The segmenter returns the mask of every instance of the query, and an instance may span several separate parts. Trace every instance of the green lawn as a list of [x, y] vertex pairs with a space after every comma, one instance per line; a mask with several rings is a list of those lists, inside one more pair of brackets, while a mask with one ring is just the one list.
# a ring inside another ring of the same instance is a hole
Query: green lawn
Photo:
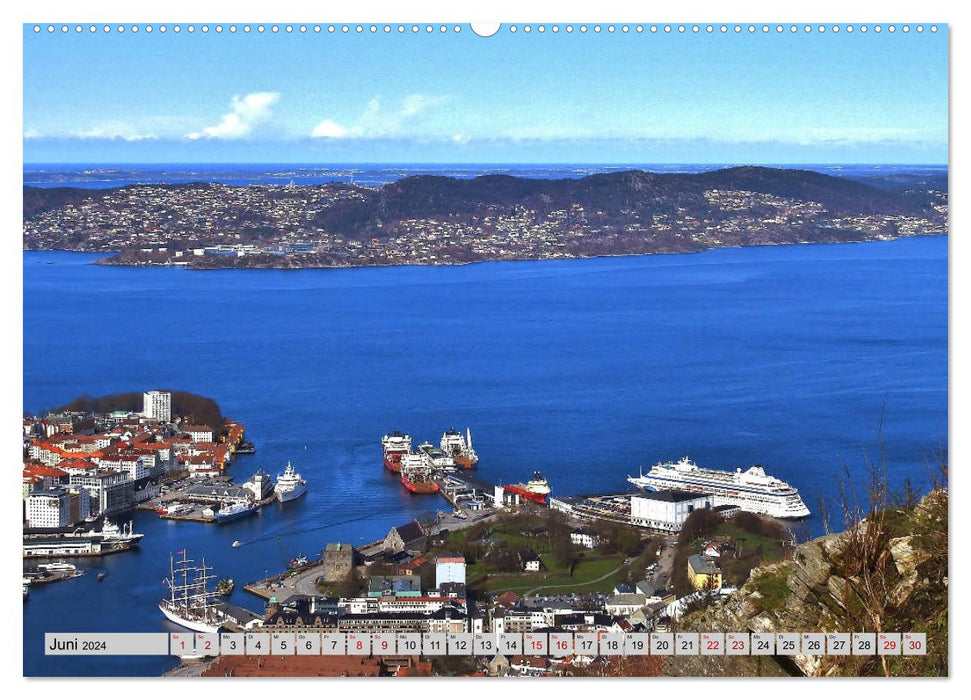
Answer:
[[[467, 579], [476, 590], [487, 593], [493, 593], [512, 590], [520, 593], [534, 588], [552, 586], [563, 586], [562, 592], [578, 592], [609, 591], [621, 578], [623, 571], [619, 571], [594, 584], [590, 582], [606, 575], [622, 566], [623, 555], [585, 557], [578, 562], [571, 577], [550, 555], [540, 555], [548, 569], [537, 573], [523, 573], [513, 576], [488, 576], [493, 571], [481, 564], [475, 564], [468, 567]], [[484, 576], [488, 577], [482, 582], [473, 583]]]

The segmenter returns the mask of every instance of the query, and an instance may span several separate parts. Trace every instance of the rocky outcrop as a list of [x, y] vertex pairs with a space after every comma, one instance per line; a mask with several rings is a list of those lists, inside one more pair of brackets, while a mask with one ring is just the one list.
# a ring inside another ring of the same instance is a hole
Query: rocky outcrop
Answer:
[[678, 623], [677, 631], [758, 632], [796, 632], [911, 631], [928, 633], [928, 657], [887, 657], [886, 664], [878, 657], [843, 657], [802, 655], [791, 657], [671, 657], [665, 660], [664, 673], [678, 676], [851, 675], [947, 675], [947, 490], [938, 489], [927, 495], [915, 508], [882, 510], [844, 533], [826, 536], [798, 546], [791, 559], [753, 570], [747, 583], [730, 597], [688, 615]]

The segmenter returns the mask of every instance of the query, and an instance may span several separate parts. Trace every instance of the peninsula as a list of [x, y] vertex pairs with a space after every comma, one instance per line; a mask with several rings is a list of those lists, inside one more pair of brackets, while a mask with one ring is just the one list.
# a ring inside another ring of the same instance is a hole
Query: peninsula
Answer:
[[913, 235], [938, 235], [947, 233], [947, 191], [939, 185], [888, 188], [805, 170], [756, 167], [736, 167], [701, 173], [653, 173], [635, 170], [593, 175], [577, 179], [539, 179], [489, 175], [468, 179], [433, 176], [408, 177], [375, 189], [341, 183], [307, 186], [231, 186], [215, 183], [134, 185], [103, 190], [24, 187], [23, 249], [30, 250], [57, 249], [107, 253], [99, 263], [121, 265], [178, 265], [196, 268], [299, 268], [392, 265], [444, 265], [499, 260], [544, 259], [691, 252], [720, 247], [881, 240]]

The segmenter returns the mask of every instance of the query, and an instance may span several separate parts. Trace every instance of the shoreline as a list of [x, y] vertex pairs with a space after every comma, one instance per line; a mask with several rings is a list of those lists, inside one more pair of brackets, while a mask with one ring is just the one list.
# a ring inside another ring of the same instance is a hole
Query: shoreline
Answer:
[[[916, 238], [950, 237], [950, 232], [940, 233], [930, 233], [869, 238], [839, 241], [791, 241], [750, 245], [733, 245], [713, 246], [695, 250], [673, 251], [660, 251], [649, 253], [613, 253], [540, 257], [523, 257], [501, 258], [473, 261], [437, 262], [410, 262], [381, 264], [311, 265], [280, 266], [258, 265], [237, 267], [233, 266], [198, 266], [177, 263], [137, 262], [109, 262], [112, 258], [107, 256], [84, 264], [102, 267], [137, 268], [164, 268], [181, 269], [197, 272], [246, 271], [262, 271], [297, 272], [309, 270], [342, 270], [400, 268], [443, 268], [462, 267], [494, 263], [542, 262], [620, 258], [640, 258], [676, 255], [695, 255], [718, 250], [737, 250], [788, 247], [795, 246], [854, 245], [869, 243], [885, 243]], [[120, 255], [120, 251], [95, 251], [58, 248], [22, 249], [22, 253], [51, 253], [56, 252], [98, 255], [104, 252], [114, 256]]]

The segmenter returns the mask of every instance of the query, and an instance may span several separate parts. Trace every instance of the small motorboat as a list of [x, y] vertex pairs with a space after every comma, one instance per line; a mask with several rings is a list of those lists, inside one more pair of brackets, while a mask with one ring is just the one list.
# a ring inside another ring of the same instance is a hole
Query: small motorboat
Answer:
[[236, 548], [240, 547], [242, 543], [238, 540], [236, 540], [232, 543], [231, 547]]
[[96, 577], [97, 581], [103, 581], [106, 575], [107, 574], [103, 571], [98, 573]]

